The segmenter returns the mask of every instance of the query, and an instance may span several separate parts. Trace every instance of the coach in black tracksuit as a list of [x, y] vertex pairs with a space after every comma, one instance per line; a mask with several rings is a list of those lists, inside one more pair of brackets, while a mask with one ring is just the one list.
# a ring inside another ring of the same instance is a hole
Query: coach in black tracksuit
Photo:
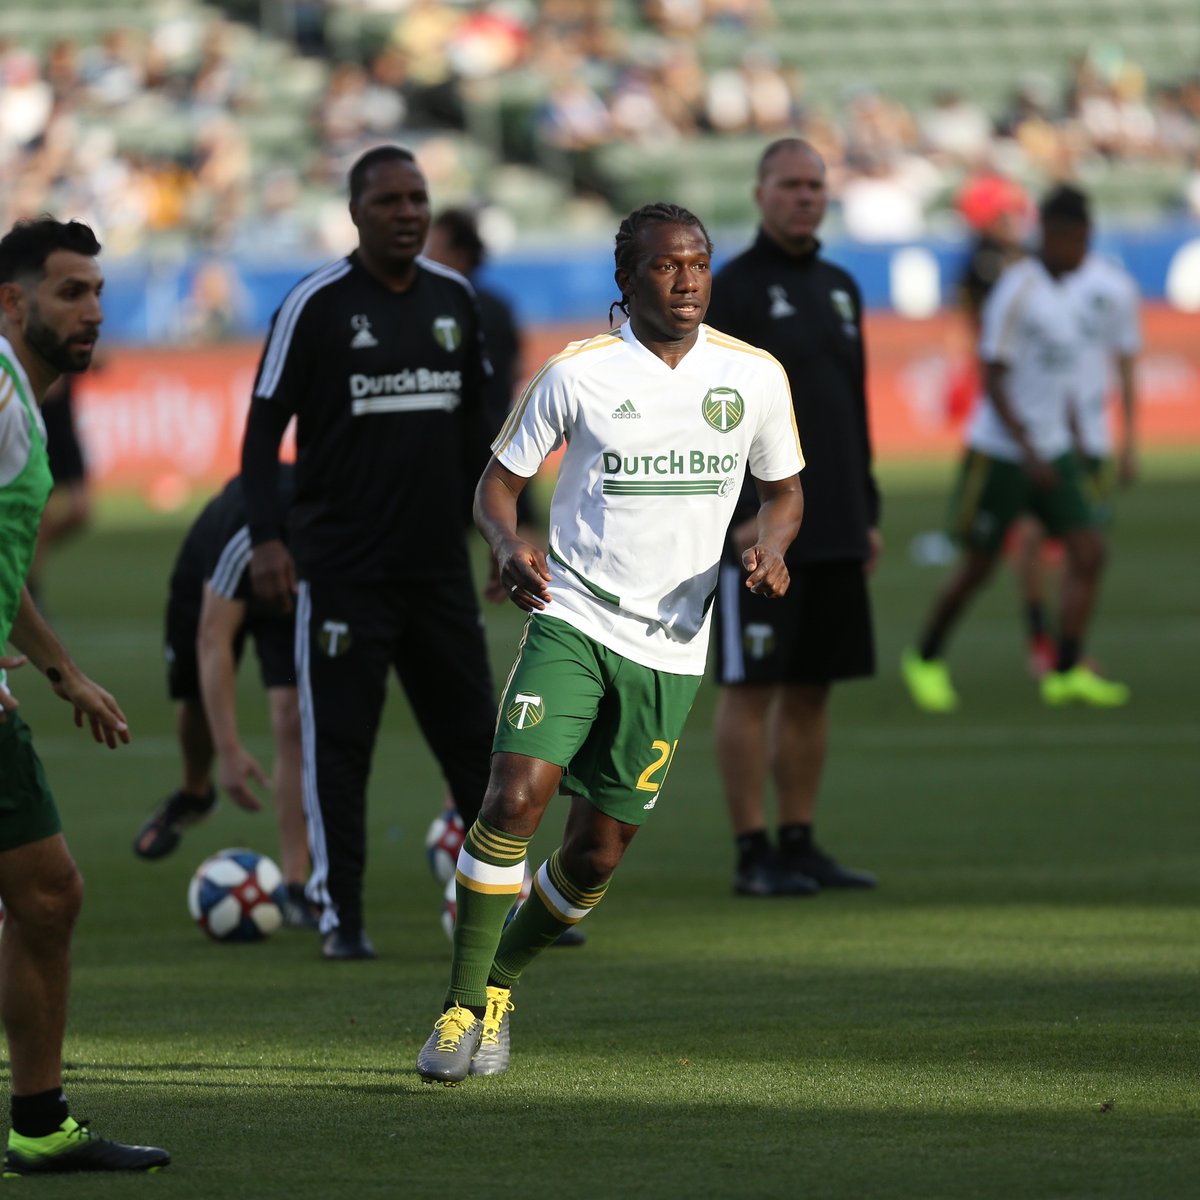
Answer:
[[[305, 798], [313, 863], [310, 897], [324, 906], [322, 953], [328, 958], [371, 958], [375, 953], [362, 927], [366, 787], [390, 666], [396, 673], [468, 827], [475, 820], [487, 782], [495, 708], [482, 627], [465, 541], [470, 493], [490, 454], [480, 395], [488, 367], [471, 286], [456, 273], [418, 258], [431, 220], [426, 182], [409, 151], [393, 146], [367, 152], [350, 172], [350, 210], [359, 234], [358, 250], [300, 281], [275, 315], [261, 361], [246, 430], [242, 473], [254, 549], [251, 570], [257, 591], [285, 608], [296, 595], [296, 661], [304, 742]], [[291, 415], [297, 418], [296, 492], [284, 547], [273, 499], [279, 440]]]
[[[874, 674], [874, 647], [866, 578], [879, 551], [879, 498], [873, 475], [867, 415], [861, 295], [850, 274], [820, 257], [815, 233], [825, 210], [825, 167], [810, 145], [791, 137], [771, 144], [762, 155], [755, 194], [762, 222], [755, 245], [728, 264], [715, 278], [706, 323], [770, 352], [787, 370], [804, 458], [804, 522], [786, 557], [792, 583], [785, 598], [768, 602], [744, 588], [740, 553], [754, 541], [756, 496], [744, 491], [728, 537], [717, 602], [718, 673], [722, 687], [715, 727], [717, 753], [738, 848], [735, 890], [743, 895], [810, 895], [826, 887], [873, 887], [873, 876], [840, 866], [813, 842], [812, 821], [827, 745], [827, 700], [833, 681]], [[763, 795], [769, 777], [778, 795], [778, 846], [774, 849], [767, 834]]]

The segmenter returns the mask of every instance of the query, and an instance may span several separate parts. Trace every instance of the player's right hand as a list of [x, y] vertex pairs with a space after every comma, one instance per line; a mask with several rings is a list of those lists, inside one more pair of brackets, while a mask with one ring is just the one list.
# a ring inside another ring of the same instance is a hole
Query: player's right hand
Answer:
[[253, 590], [262, 600], [283, 613], [291, 613], [297, 588], [294, 559], [281, 539], [272, 539], [253, 546], [249, 570]]
[[768, 598], [780, 598], [786, 593], [790, 584], [790, 575], [782, 555], [777, 550], [760, 543], [751, 547], [742, 554], [742, 562], [749, 574], [744, 585], [754, 592]]
[[551, 577], [544, 552], [533, 545], [518, 538], [504, 544], [496, 554], [500, 582], [507, 592], [509, 599], [519, 608], [526, 612], [541, 611], [551, 602], [548, 586]]
[[22, 655], [10, 656], [0, 655], [0, 724], [5, 720], [5, 714], [18, 708], [20, 703], [8, 688], [5, 674], [7, 670], [19, 668], [27, 662], [26, 657]]
[[258, 762], [239, 745], [236, 750], [219, 758], [218, 774], [220, 786], [227, 792], [238, 807], [248, 811], [256, 812], [262, 810], [262, 804], [249, 785], [252, 780], [265, 789], [270, 789], [271, 782]]

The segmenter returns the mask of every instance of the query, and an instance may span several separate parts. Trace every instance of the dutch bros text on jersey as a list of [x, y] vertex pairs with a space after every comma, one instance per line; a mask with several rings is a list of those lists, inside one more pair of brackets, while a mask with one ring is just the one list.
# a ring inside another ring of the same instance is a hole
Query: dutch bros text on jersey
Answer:
[[1108, 455], [1112, 448], [1112, 431], [1107, 402], [1114, 358], [1136, 355], [1141, 349], [1138, 290], [1129, 275], [1116, 263], [1097, 254], [1089, 254], [1079, 269], [1066, 277], [1065, 284], [1074, 301], [1083, 341], [1073, 398], [1075, 418], [1083, 451], [1090, 456], [1101, 457]]
[[[1072, 442], [1068, 413], [1082, 347], [1082, 337], [1072, 296], [1063, 280], [1055, 280], [1037, 258], [1029, 257], [1007, 268], [983, 307], [979, 352], [983, 362], [1007, 366], [1007, 395], [1038, 456], [1048, 462], [1071, 449]], [[1024, 455], [986, 395], [979, 405], [967, 432], [968, 445], [990, 457], [1019, 462]]]
[[550, 604], [546, 610], [634, 662], [678, 674], [703, 674], [706, 659], [709, 615], [726, 530], [746, 472], [765, 482], [788, 478], [803, 467], [787, 378], [780, 364], [767, 353], [701, 325], [695, 345], [673, 369], [642, 345], [626, 323], [612, 332], [570, 345], [541, 368], [492, 446], [500, 463], [520, 476], [531, 477], [549, 453], [566, 443], [550, 512]]

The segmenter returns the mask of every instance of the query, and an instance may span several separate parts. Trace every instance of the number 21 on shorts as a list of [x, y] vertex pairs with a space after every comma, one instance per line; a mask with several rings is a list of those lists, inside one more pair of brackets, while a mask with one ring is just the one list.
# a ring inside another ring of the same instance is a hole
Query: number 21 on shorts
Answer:
[[[657, 794], [665, 779], [678, 744], [678, 738], [672, 743], [662, 740], [652, 741], [651, 749], [655, 756], [650, 763], [641, 774], [636, 785], [638, 790], [654, 793], [652, 797], [644, 806], [645, 811], [653, 809], [658, 798]], [[661, 777], [657, 779], [653, 778], [661, 771]]]

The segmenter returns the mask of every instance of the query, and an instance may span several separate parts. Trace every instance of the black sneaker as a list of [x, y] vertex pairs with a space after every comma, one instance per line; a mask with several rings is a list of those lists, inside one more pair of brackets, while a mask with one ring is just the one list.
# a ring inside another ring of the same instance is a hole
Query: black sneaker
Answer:
[[822, 888], [865, 889], [877, 887], [877, 877], [866, 871], [844, 867], [814, 844], [805, 852], [781, 855], [781, 862], [785, 863], [788, 869], [810, 877]]
[[811, 877], [776, 858], [772, 857], [755, 859], [737, 869], [734, 880], [734, 890], [737, 895], [759, 897], [798, 896], [811, 896], [820, 892], [820, 884]]
[[158, 859], [171, 853], [178, 845], [184, 830], [196, 824], [211, 814], [217, 806], [216, 790], [211, 788], [205, 796], [199, 797], [190, 795], [180, 790], [175, 791], [157, 808], [140, 829], [133, 846], [135, 854], [146, 859]]
[[287, 884], [287, 894], [283, 906], [283, 926], [287, 928], [314, 931], [319, 929], [319, 919], [316, 911], [306, 897], [303, 883]]
[[576, 924], [564, 930], [550, 946], [568, 948], [582, 946], [586, 941], [586, 934]]
[[87, 1121], [78, 1122], [68, 1116], [59, 1129], [44, 1137], [36, 1138], [25, 1137], [10, 1129], [1, 1175], [6, 1178], [43, 1173], [61, 1173], [83, 1171], [133, 1171], [156, 1172], [171, 1163], [169, 1152], [159, 1148], [116, 1143], [97, 1136], [89, 1130]]
[[321, 948], [322, 957], [331, 960], [371, 960], [377, 957], [375, 949], [365, 931], [360, 931], [356, 934], [350, 934], [338, 927], [324, 936]]

